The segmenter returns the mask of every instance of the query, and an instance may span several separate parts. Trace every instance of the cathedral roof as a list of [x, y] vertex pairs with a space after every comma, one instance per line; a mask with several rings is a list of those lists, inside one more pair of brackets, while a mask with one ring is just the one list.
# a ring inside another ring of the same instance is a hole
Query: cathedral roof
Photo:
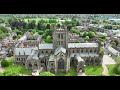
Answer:
[[31, 53], [32, 48], [17, 48], [15, 49], [16, 55], [30, 55]]
[[53, 49], [53, 44], [39, 44], [39, 49]]
[[66, 53], [66, 49], [62, 47], [60, 47], [55, 50], [55, 55], [56, 55], [60, 52]]
[[98, 44], [96, 43], [68, 43], [68, 48], [87, 48], [96, 47], [94, 48], [98, 47]]

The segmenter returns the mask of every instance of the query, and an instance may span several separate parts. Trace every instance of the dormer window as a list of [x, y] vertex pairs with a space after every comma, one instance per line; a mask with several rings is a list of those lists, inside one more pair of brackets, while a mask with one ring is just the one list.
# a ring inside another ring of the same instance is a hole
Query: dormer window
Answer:
[[24, 54], [25, 56], [25, 52], [24, 50]]

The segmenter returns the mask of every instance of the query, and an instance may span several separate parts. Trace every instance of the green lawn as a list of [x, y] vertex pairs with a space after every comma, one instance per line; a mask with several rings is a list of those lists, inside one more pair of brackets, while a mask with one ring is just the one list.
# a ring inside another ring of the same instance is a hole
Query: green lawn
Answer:
[[31, 19], [24, 19], [24, 21], [28, 23], [28, 20], [30, 21], [35, 20], [36, 21], [36, 25], [40, 19], [41, 21], [41, 18], [29, 18]]
[[117, 75], [114, 70], [115, 64], [110, 64], [112, 65], [107, 65], [110, 77], [111, 76], [120, 76], [120, 75]]
[[85, 74], [89, 76], [93, 76], [91, 75], [95, 76], [93, 75], [98, 76], [104, 76], [102, 74], [103, 70], [102, 66], [86, 66], [85, 69]]
[[62, 73], [54, 74], [57, 76], [77, 76], [77, 72], [75, 68], [73, 67], [71, 67], [68, 73]]
[[15, 65], [13, 62], [13, 58], [11, 58], [8, 60], [9, 66], [4, 68], [6, 72], [7, 71], [11, 71], [16, 72], [20, 74], [31, 75], [32, 74], [32, 70], [27, 70], [26, 71], [25, 66], [19, 65]]

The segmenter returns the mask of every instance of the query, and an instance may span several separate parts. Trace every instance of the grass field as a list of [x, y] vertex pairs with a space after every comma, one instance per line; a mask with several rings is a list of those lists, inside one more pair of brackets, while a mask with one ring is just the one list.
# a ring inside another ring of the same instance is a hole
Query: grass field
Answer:
[[102, 74], [103, 70], [102, 66], [86, 66], [85, 69], [85, 74], [89, 76], [104, 76]]
[[13, 62], [14, 58], [11, 58], [8, 60], [9, 66], [4, 68], [6, 72], [7, 71], [10, 72], [8, 71], [12, 72], [10, 71], [16, 72], [20, 74], [31, 75], [32, 74], [32, 70], [27, 70], [26, 71], [25, 66], [20, 65], [16, 65], [13, 63], [14, 61]]
[[64, 73], [54, 74], [57, 76], [77, 76], [77, 72], [75, 68], [73, 67], [72, 66], [68, 73]]
[[117, 75], [114, 70], [115, 64], [110, 64], [112, 65], [107, 65], [110, 77], [111, 76], [120, 76], [120, 75]]

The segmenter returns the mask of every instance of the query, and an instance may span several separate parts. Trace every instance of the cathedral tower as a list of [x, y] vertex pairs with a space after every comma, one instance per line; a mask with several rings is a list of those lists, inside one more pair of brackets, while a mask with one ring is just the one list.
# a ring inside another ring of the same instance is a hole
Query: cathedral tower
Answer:
[[64, 26], [64, 29], [60, 28], [56, 29], [55, 27], [53, 34], [53, 44], [54, 50], [59, 47], [62, 47], [67, 49], [68, 47], [68, 34], [67, 27]]

